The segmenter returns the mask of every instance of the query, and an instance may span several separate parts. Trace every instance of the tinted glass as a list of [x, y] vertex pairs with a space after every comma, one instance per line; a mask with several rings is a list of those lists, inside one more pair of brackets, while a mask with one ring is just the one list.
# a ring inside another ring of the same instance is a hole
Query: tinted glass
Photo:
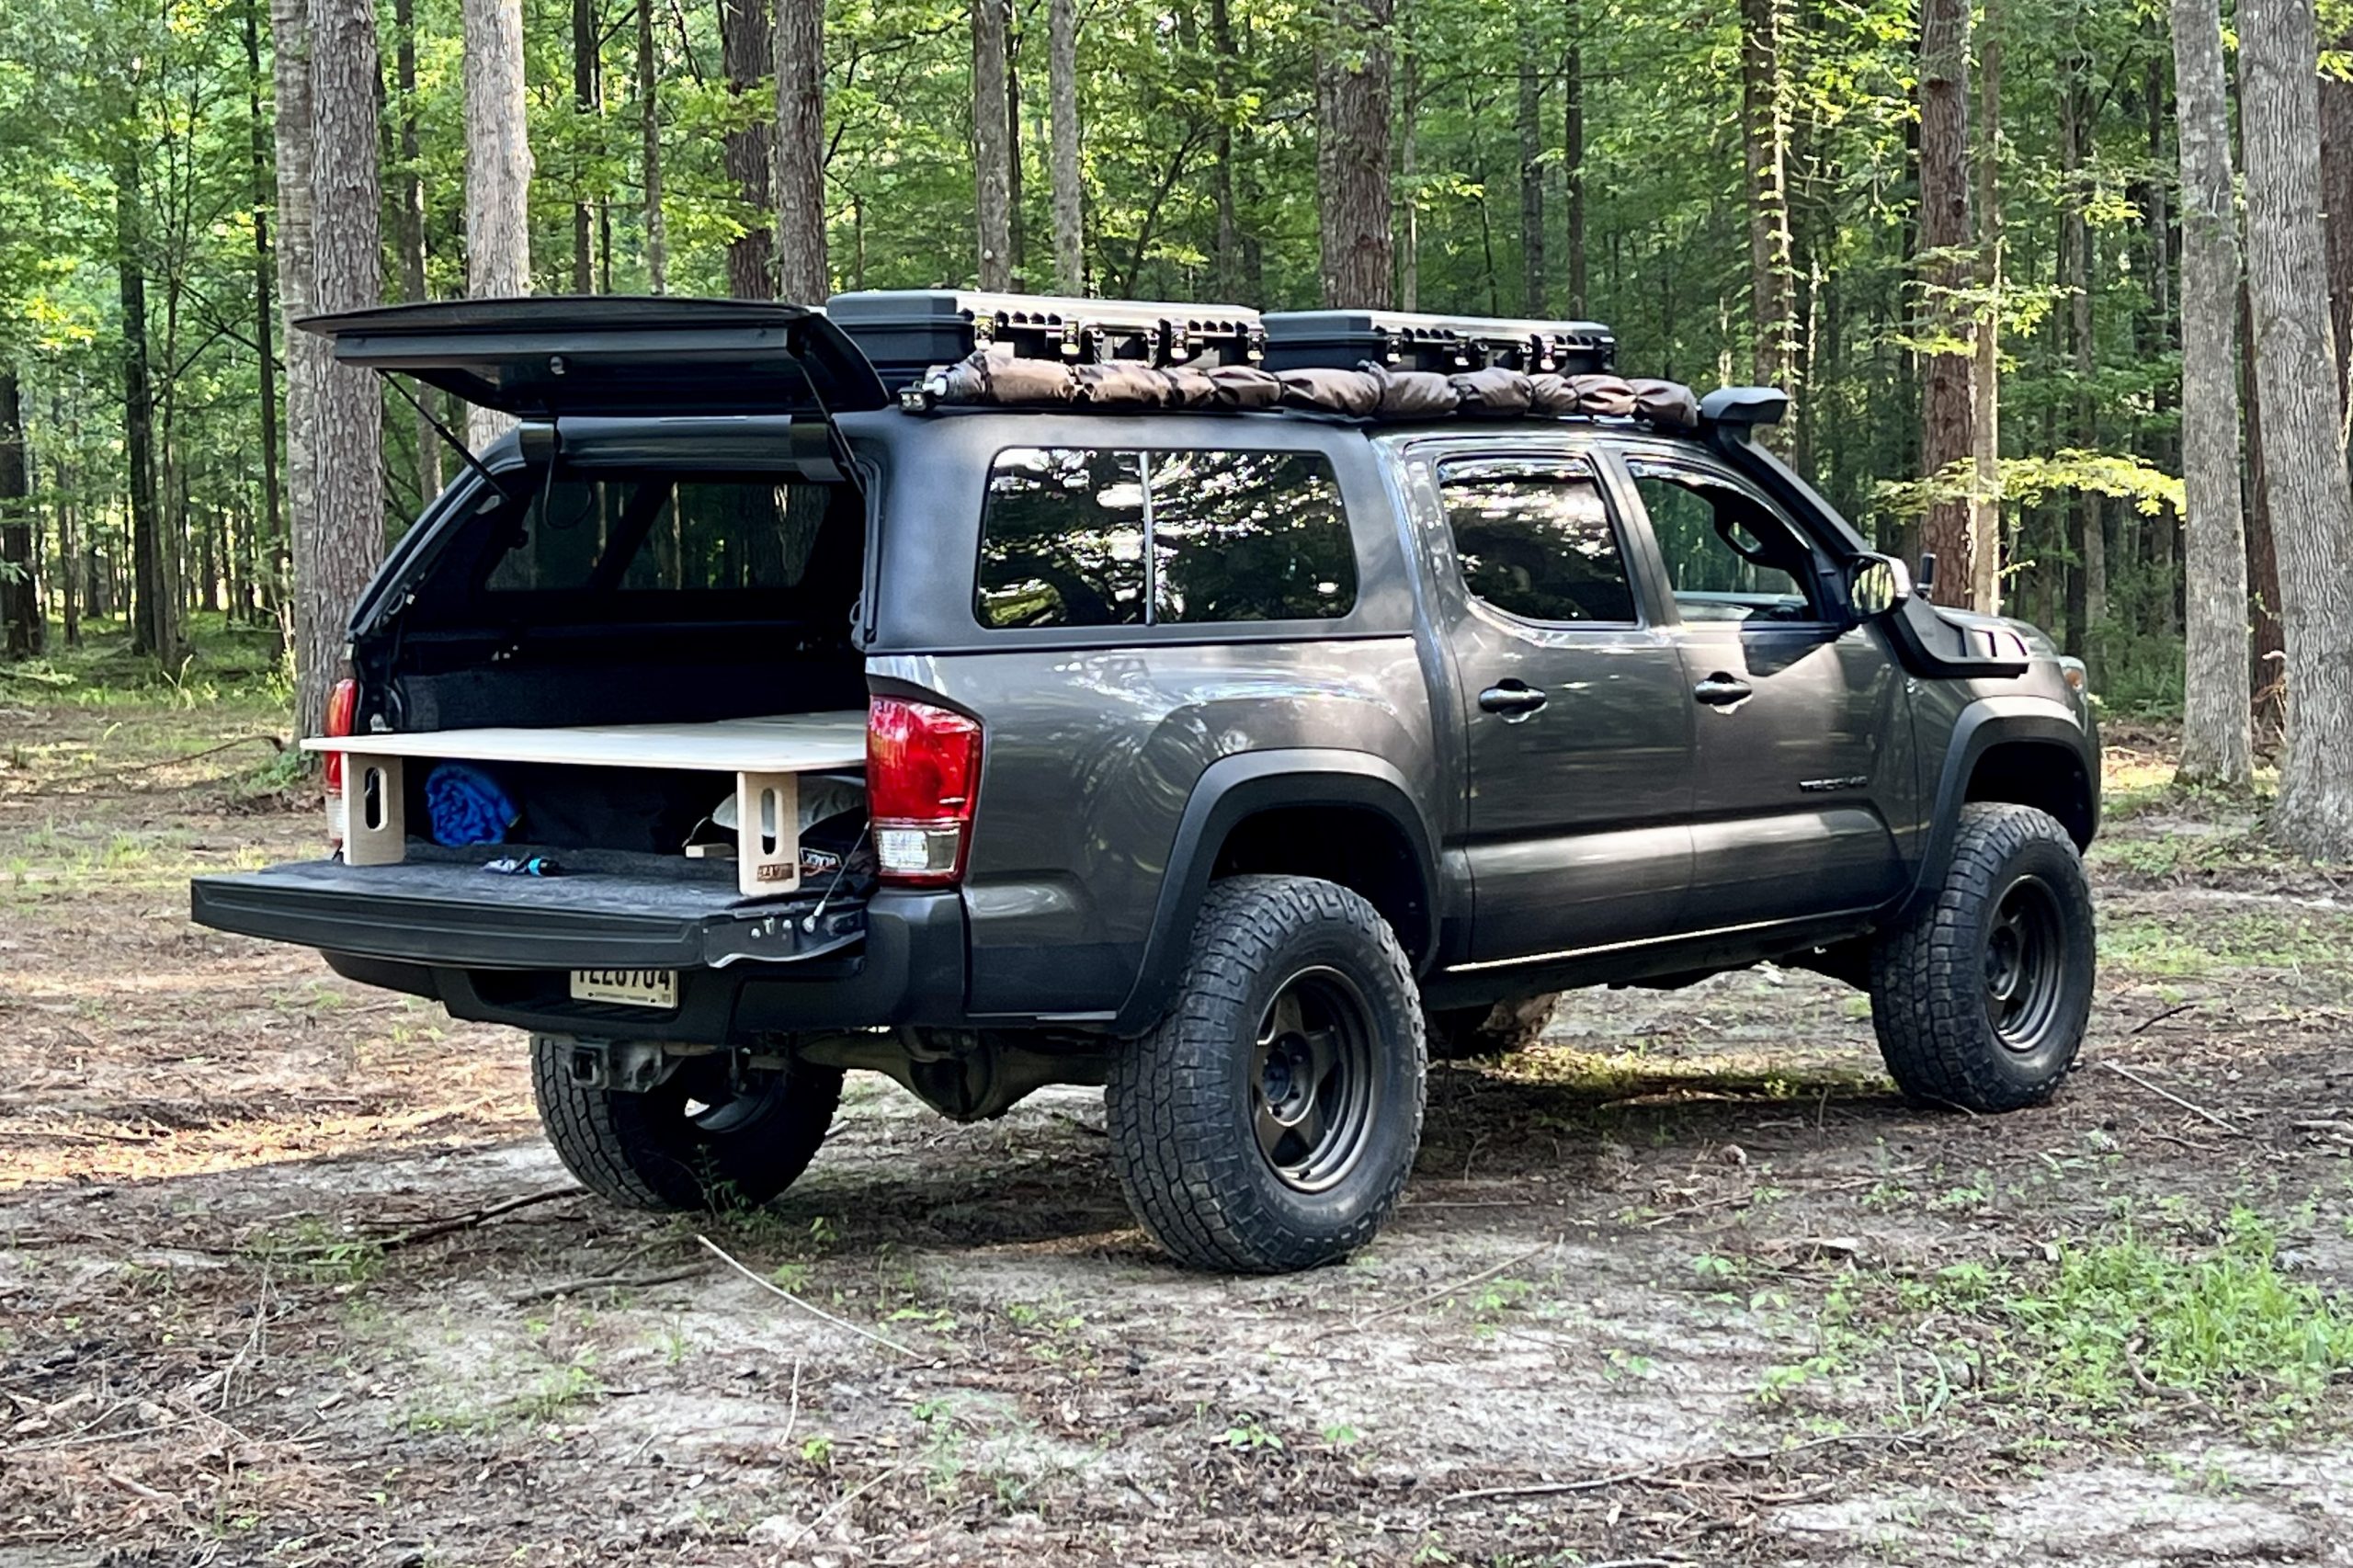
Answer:
[[1632, 468], [1682, 619], [1688, 621], [1768, 619], [1809, 621], [1815, 616], [1804, 585], [1812, 555], [1785, 522], [1743, 489], [1698, 472], [1637, 463]]
[[999, 454], [992, 467], [983, 519], [977, 610], [983, 625], [998, 627], [1141, 625], [1145, 620], [1144, 513], [1141, 464], [1137, 454], [1086, 449], [1012, 449]]
[[560, 472], [531, 485], [527, 495], [498, 499], [489, 508], [503, 534], [493, 539], [482, 587], [491, 594], [668, 593], [683, 591], [759, 591], [789, 599], [801, 589], [856, 584], [862, 547], [862, 517], [848, 488], [767, 477], [722, 478], [589, 472]]
[[1637, 618], [1625, 562], [1597, 484], [1584, 467], [1547, 463], [1484, 463], [1443, 471], [1440, 488], [1465, 584], [1476, 597], [1515, 616], [1548, 622], [1632, 623]]
[[1146, 453], [1154, 572], [1153, 619], [1157, 623], [1249, 621], [1337, 618], [1352, 608], [1358, 587], [1351, 543], [1335, 475], [1324, 459], [1315, 454], [1228, 451]]

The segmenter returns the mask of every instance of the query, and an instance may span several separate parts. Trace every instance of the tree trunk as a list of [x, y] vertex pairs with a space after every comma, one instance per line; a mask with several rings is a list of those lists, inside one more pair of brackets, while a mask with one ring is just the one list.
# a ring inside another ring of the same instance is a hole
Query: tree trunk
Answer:
[[[521, 0], [463, 0], [464, 75], [467, 137], [467, 293], [473, 298], [515, 298], [531, 293], [528, 198], [533, 165], [527, 129]], [[469, 411], [469, 439], [479, 450], [514, 423], [509, 417], [476, 407]]]
[[1985, 297], [1972, 358], [1972, 473], [1970, 504], [1971, 607], [1984, 613], [1999, 614], [2002, 608], [2001, 551], [2003, 514], [1999, 491], [1999, 298], [2003, 274], [2002, 231], [1998, 175], [2001, 79], [2000, 0], [1984, 0], [1980, 61], [1979, 145], [1977, 154], [1980, 279]]
[[659, 75], [653, 21], [653, 0], [637, 0], [637, 77], [642, 162], [643, 237], [650, 291], [657, 296], [666, 291], [667, 244], [665, 218], [663, 208], [663, 165], [658, 92]]
[[132, 142], [126, 136], [119, 143], [114, 166], [118, 278], [122, 340], [123, 433], [129, 490], [132, 558], [131, 643], [133, 653], [153, 655], [170, 667], [180, 658], [180, 609], [173, 590], [157, 492], [153, 385], [147, 338], [142, 209]]
[[1401, 192], [1400, 217], [1403, 232], [1398, 242], [1399, 308], [1408, 312], [1420, 310], [1420, 155], [1421, 60], [1417, 46], [1407, 46], [1399, 61], [1398, 113], [1399, 165]]
[[2338, 403], [2320, 204], [2317, 51], [2313, 0], [2244, 0], [2238, 14], [2250, 287], [2267, 473], [2277, 502], [2274, 516], [2290, 702], [2289, 743], [2272, 827], [2288, 846], [2316, 858], [2353, 859], [2353, 498], [2338, 438]]
[[[744, 210], [742, 233], [728, 245], [727, 270], [730, 293], [738, 299], [776, 299], [773, 177], [777, 125], [771, 116], [756, 116], [724, 137], [722, 163]], [[730, 97], [739, 99], [773, 76], [777, 51], [774, 18], [766, 0], [720, 0], [719, 14], [723, 71]]]
[[[1019, 71], [1020, 31], [1014, 5], [1007, 0], [1006, 76], [1006, 153], [1009, 268], [1018, 286], [1028, 280], [1026, 212], [1023, 185], [1025, 168], [1022, 142], [1021, 80]], [[1179, 12], [1179, 39], [1190, 31], [1190, 11]], [[1129, 271], [1131, 285], [1141, 267], [1143, 247], [1139, 246], [1137, 259]]]
[[824, 109], [824, 0], [782, 0], [779, 12], [776, 55], [778, 128], [778, 254], [780, 298], [794, 303], [819, 305], [831, 294], [824, 178], [826, 151]]
[[285, 506], [282, 526], [273, 532], [268, 548], [267, 594], [284, 653], [291, 540], [309, 531], [316, 506], [312, 449], [316, 426], [314, 411], [319, 374], [330, 352], [323, 340], [292, 325], [312, 312], [312, 106], [310, 28], [306, 0], [269, 0], [276, 111], [274, 138], [278, 222], [276, 276], [287, 371], [284, 467]]
[[[583, 123], [595, 114], [597, 103], [599, 28], [596, 0], [571, 0], [571, 47], [574, 114]], [[573, 292], [585, 295], [594, 290], [594, 209], [588, 198], [578, 149], [584, 126], [574, 125], [572, 286]]]
[[44, 615], [34, 569], [33, 521], [18, 378], [13, 366], [0, 366], [0, 622], [6, 625], [6, 655], [23, 659], [41, 651]]
[[1582, 53], [1577, 40], [1578, 14], [1572, 2], [1569, 17], [1571, 42], [1563, 62], [1564, 131], [1563, 148], [1566, 266], [1569, 290], [1568, 311], [1570, 317], [1582, 319], [1588, 314], [1588, 271], [1586, 255], [1586, 209], [1585, 181], [1585, 139]]
[[[321, 733], [329, 688], [341, 671], [349, 612], [382, 560], [385, 514], [381, 472], [382, 398], [372, 370], [329, 362], [319, 380], [313, 453], [317, 509], [308, 536], [296, 539], [296, 720], [300, 734]], [[312, 0], [314, 307], [324, 312], [365, 309], [381, 303], [380, 65], [372, 0]]]
[[[1078, 17], [1076, 0], [1049, 0], [1049, 66], [1051, 195], [1056, 291], [1068, 296], [1085, 293], [1081, 126], [1078, 103], [1077, 60]], [[1231, 173], [1231, 131], [1221, 123], [1216, 151], [1217, 259], [1220, 294], [1226, 284], [1233, 220]], [[1218, 60], [1220, 114], [1223, 115], [1224, 57]]]
[[1213, 135], [1212, 196], [1215, 213], [1211, 264], [1217, 300], [1227, 302], [1257, 301], [1256, 293], [1243, 291], [1242, 244], [1233, 165], [1235, 138], [1231, 119], [1233, 106], [1235, 56], [1229, 0], [1210, 0], [1210, 23], [1218, 120]]
[[973, 0], [972, 15], [973, 107], [972, 126], [974, 153], [979, 286], [983, 290], [1004, 291], [1012, 288], [1010, 191], [1011, 187], [1006, 52], [1006, 0]]
[[1796, 391], [1794, 276], [1787, 180], [1789, 126], [1786, 84], [1780, 52], [1785, 0], [1741, 0], [1742, 131], [1745, 153], [1753, 329], [1753, 371], [1756, 383]]
[[[2333, 74], [2324, 74], [2319, 83], [2321, 199], [2325, 222], [2333, 342], [2337, 357], [2341, 399], [2353, 364], [2353, 84]], [[2337, 40], [2336, 49], [2353, 49], [2353, 35]]]
[[[1919, 222], [1917, 240], [1925, 335], [1937, 346], [1924, 356], [1922, 470], [1932, 481], [1972, 453], [1971, 377], [1974, 333], [1973, 314], [1959, 296], [1971, 280], [1962, 250], [1971, 244], [1967, 82], [1970, 15], [1968, 0], [1922, 0], [1919, 108]], [[1973, 579], [1970, 508], [1965, 497], [1932, 504], [1924, 518], [1922, 548], [1939, 559], [1934, 597], [1945, 604], [1966, 604]]]
[[2245, 543], [2240, 502], [2237, 312], [2240, 280], [2222, 45], [2216, 0], [2172, 0], [2177, 131], [2181, 163], [2183, 377], [2182, 458], [2187, 506], [2188, 603], [2182, 780], [2244, 790], [2252, 777]]
[[[260, 30], [261, 0], [245, 0], [242, 19], [247, 70], [250, 196], [254, 231], [254, 323], [256, 349], [256, 393], [262, 486], [257, 515], [247, 521], [243, 577], [246, 586], [257, 588], [267, 555], [281, 533], [277, 325], [273, 301], [274, 259], [270, 235], [271, 145], [263, 110]], [[250, 614], [250, 604], [240, 604], [240, 609]]]
[[1390, 308], [1393, 296], [1392, 205], [1390, 184], [1391, 77], [1390, 31], [1393, 0], [1331, 0], [1316, 60], [1317, 182], [1320, 222], [1320, 268], [1323, 301], [1326, 308]]
[[[2063, 62], [2063, 77], [2060, 99], [2063, 180], [2062, 253], [2061, 283], [2066, 301], [2073, 364], [2079, 390], [2075, 413], [2074, 445], [2094, 450], [2099, 443], [2097, 407], [2091, 388], [2096, 364], [2092, 300], [2092, 241], [2086, 217], [2091, 181], [2086, 170], [2094, 110], [2089, 95], [2089, 61], [2076, 54]], [[2106, 536], [2101, 495], [2086, 490], [2078, 493], [2074, 507], [2076, 528], [2075, 553], [2082, 582], [2078, 651], [2087, 665], [2096, 690], [2105, 678], [2105, 625], [2108, 616]]]
[[[395, 83], [399, 97], [397, 144], [400, 167], [393, 208], [399, 261], [401, 297], [407, 301], [423, 301], [428, 298], [426, 267], [426, 210], [416, 106], [417, 86], [413, 0], [394, 0]], [[412, 410], [419, 497], [429, 501], [443, 488], [441, 441], [423, 410]]]
[[1533, 39], [1524, 30], [1520, 36], [1517, 108], [1521, 245], [1523, 268], [1522, 310], [1529, 318], [1540, 318], [1546, 314], [1547, 278], [1545, 248], [1542, 102], [1543, 85]]

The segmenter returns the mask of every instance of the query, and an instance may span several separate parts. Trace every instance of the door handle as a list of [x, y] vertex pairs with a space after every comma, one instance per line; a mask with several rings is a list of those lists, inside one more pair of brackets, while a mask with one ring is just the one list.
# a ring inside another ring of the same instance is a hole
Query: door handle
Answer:
[[1731, 708], [1753, 696], [1753, 688], [1746, 683], [1719, 671], [1699, 682], [1693, 687], [1695, 699], [1701, 703], [1718, 708]]
[[1480, 692], [1478, 702], [1482, 710], [1514, 717], [1525, 717], [1544, 706], [1549, 699], [1546, 692], [1515, 681], [1507, 681]]

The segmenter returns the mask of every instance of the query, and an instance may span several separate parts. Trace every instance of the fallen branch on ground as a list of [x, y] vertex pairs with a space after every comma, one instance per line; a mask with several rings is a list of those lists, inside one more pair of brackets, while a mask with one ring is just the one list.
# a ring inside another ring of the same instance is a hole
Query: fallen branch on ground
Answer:
[[1806, 1440], [1779, 1449], [1758, 1450], [1729, 1450], [1665, 1461], [1652, 1466], [1563, 1482], [1476, 1489], [1452, 1494], [1438, 1500], [1440, 1506], [1461, 1502], [1556, 1495], [1604, 1490], [1618, 1485], [1654, 1480], [1699, 1466], [1722, 1462], [1761, 1463], [1824, 1446], [1881, 1443], [1894, 1447], [1924, 1437], [1930, 1428], [1925, 1426], [1898, 1433], [1842, 1433]]
[[753, 1283], [818, 1318], [912, 1358], [925, 1359], [924, 1354], [879, 1333], [825, 1312], [753, 1271], [707, 1237], [699, 1233], [696, 1241]]
[[2100, 1065], [2234, 1136], [2243, 1135], [2243, 1131], [2211, 1112], [2165, 1089], [2130, 1069], [2112, 1062], [2101, 1061]]
[[282, 1249], [268, 1249], [270, 1256], [280, 1257], [304, 1257], [332, 1254], [355, 1245], [371, 1246], [380, 1252], [389, 1252], [473, 1228], [522, 1209], [566, 1198], [587, 1196], [586, 1189], [574, 1184], [517, 1197], [450, 1219], [435, 1221], [379, 1240], [358, 1237]]
[[1560, 1246], [1565, 1237], [1556, 1237], [1551, 1241], [1407, 1302], [1389, 1306], [1357, 1319], [1354, 1326], [1359, 1326], [1391, 1315], [1414, 1310], [1438, 1301], [1481, 1283], [1547, 1251]]
[[2197, 1007], [2200, 1004], [2196, 999], [2170, 1006], [2143, 1021], [2129, 1031], [2129, 1035], [2138, 1035], [2147, 1031], [2160, 1022]]
[[280, 755], [287, 750], [290, 742], [274, 734], [260, 733], [242, 736], [191, 753], [176, 755], [142, 763], [108, 767], [52, 780], [36, 780], [36, 792], [84, 783], [102, 780], [198, 760], [251, 743], [267, 742]]
[[517, 1305], [569, 1295], [574, 1295], [596, 1290], [617, 1289], [637, 1289], [674, 1282], [707, 1273], [709, 1265], [699, 1263], [666, 1270], [632, 1276], [608, 1275], [574, 1279], [536, 1288], [517, 1294], [513, 1299]]

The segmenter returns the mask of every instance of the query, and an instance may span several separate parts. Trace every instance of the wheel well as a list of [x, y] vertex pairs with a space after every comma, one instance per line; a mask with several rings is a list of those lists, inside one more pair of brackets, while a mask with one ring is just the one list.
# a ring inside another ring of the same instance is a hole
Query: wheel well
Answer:
[[1417, 960], [1429, 949], [1430, 905], [1423, 871], [1407, 834], [1384, 812], [1364, 806], [1318, 805], [1270, 808], [1242, 820], [1228, 834], [1212, 863], [1212, 877], [1254, 873], [1313, 877], [1337, 882], [1363, 895], [1390, 924], [1408, 954]]
[[1993, 744], [1977, 759], [1963, 799], [2021, 804], [2042, 810], [2061, 823], [2081, 848], [2089, 845], [2095, 822], [2090, 784], [2080, 758], [2067, 747], [2044, 742], [2015, 741]]

